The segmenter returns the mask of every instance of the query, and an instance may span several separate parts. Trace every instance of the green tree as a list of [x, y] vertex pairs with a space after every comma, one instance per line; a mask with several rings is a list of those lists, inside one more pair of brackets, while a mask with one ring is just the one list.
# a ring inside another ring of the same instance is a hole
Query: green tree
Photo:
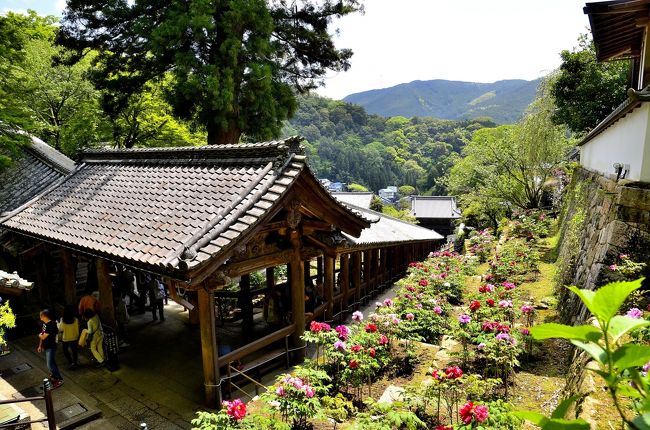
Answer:
[[56, 30], [55, 24], [57, 20], [52, 16], [41, 17], [30, 9], [26, 15], [12, 12], [8, 12], [0, 17], [0, 170], [10, 164], [18, 149], [19, 144], [27, 141], [18, 131], [28, 129], [32, 122], [29, 115], [13, 103], [11, 89], [10, 80], [12, 69], [24, 60], [24, 45], [32, 40], [53, 40]]
[[484, 206], [486, 213], [476, 213], [475, 216], [492, 220], [509, 207], [530, 208], [538, 208], [542, 203], [542, 198], [556, 169], [560, 166], [573, 142], [566, 138], [565, 127], [553, 125], [552, 118], [554, 107], [544, 85], [540, 92], [540, 97], [531, 104], [528, 111], [519, 123], [513, 126], [502, 126], [492, 129], [484, 129], [476, 131], [471, 142], [463, 150], [463, 157], [458, 159], [448, 174], [447, 184], [451, 193], [460, 197], [461, 203], [464, 207], [472, 207], [475, 212]]
[[566, 124], [574, 133], [585, 133], [592, 129], [626, 99], [626, 91], [630, 83], [630, 63], [626, 61], [617, 61], [601, 63], [597, 62], [594, 44], [588, 35], [580, 35], [578, 48], [571, 51], [566, 50], [561, 52], [562, 63], [558, 72], [551, 84], [551, 93], [557, 107], [553, 117], [555, 124]]
[[147, 82], [159, 80], [169, 73], [173, 78], [165, 94], [173, 109], [174, 114], [184, 119], [192, 120], [205, 127], [209, 144], [237, 142], [242, 134], [255, 139], [267, 139], [279, 134], [284, 120], [291, 116], [295, 109], [294, 89], [305, 91], [319, 85], [327, 70], [340, 71], [349, 69], [350, 50], [335, 48], [328, 28], [333, 18], [344, 16], [360, 9], [359, 0], [303, 0], [299, 2], [252, 0], [218, 0], [187, 1], [138, 0], [134, 2], [94, 0], [69, 0], [59, 35], [62, 44], [81, 53], [90, 48], [99, 51], [98, 70], [92, 76], [99, 88], [106, 90], [105, 108], [111, 116], [125, 108], [131, 95], [142, 91]]
[[113, 142], [115, 147], [120, 148], [173, 146], [199, 145], [206, 141], [204, 133], [194, 131], [188, 122], [180, 120], [173, 116], [172, 107], [164, 100], [163, 93], [169, 84], [169, 79], [156, 83], [147, 83], [141, 93], [133, 94], [129, 99], [126, 108], [115, 113], [111, 121], [113, 132]]
[[417, 193], [416, 188], [410, 185], [403, 185], [398, 188], [399, 194], [403, 196], [407, 196], [416, 195]]
[[406, 209], [399, 210], [394, 207], [389, 205], [384, 205], [382, 212], [386, 215], [413, 224], [418, 224], [417, 219], [410, 212], [410, 210]]
[[351, 183], [347, 185], [348, 191], [353, 192], [369, 192], [368, 188], [360, 184], [355, 183]]
[[379, 212], [383, 212], [383, 210], [384, 206], [382, 201], [377, 195], [373, 195], [371, 201], [370, 205], [370, 209]]
[[108, 122], [100, 107], [100, 94], [85, 77], [89, 70], [92, 56], [88, 56], [73, 65], [54, 64], [54, 59], [67, 54], [62, 48], [54, 46], [51, 41], [40, 39], [32, 39], [24, 43], [22, 61], [12, 66], [4, 81], [3, 95], [4, 103], [16, 112], [20, 112], [23, 117], [30, 118], [30, 124], [26, 127], [26, 131], [33, 133], [59, 150], [73, 156], [79, 149], [104, 140], [108, 135]]

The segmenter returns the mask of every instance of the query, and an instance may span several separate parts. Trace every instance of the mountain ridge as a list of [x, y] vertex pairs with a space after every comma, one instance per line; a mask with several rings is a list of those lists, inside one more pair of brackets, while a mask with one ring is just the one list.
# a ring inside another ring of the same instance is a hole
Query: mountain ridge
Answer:
[[517, 121], [535, 96], [541, 78], [535, 80], [511, 79], [501, 80], [490, 83], [485, 83], [439, 79], [429, 80], [417, 80], [381, 89], [375, 89], [351, 94], [345, 97], [343, 101], [362, 106], [370, 113], [388, 117], [398, 116], [411, 117], [431, 117], [443, 119], [460, 120], [482, 117], [489, 117], [498, 123], [512, 123]]

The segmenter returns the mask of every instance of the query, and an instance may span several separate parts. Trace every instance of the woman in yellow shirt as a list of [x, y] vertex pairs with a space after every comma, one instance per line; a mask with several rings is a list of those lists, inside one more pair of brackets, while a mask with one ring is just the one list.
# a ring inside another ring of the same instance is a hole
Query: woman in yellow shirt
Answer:
[[77, 350], [79, 334], [79, 321], [75, 314], [75, 307], [71, 305], [66, 305], [64, 309], [63, 317], [59, 320], [58, 325], [59, 333], [62, 342], [64, 354], [69, 364], [69, 368], [74, 370], [78, 365], [78, 350]]

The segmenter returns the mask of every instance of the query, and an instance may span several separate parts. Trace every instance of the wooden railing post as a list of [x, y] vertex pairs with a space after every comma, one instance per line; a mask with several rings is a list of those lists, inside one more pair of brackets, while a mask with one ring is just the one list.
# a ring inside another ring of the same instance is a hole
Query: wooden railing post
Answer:
[[220, 380], [218, 361], [218, 352], [216, 338], [216, 325], [215, 314], [214, 291], [201, 288], [198, 291], [198, 309], [200, 328], [201, 347], [203, 364], [205, 395], [207, 404], [211, 407], [218, 408], [221, 404], [221, 389], [217, 382]]
[[335, 261], [331, 256], [325, 255], [324, 258], [324, 292], [326, 305], [325, 315], [324, 319], [328, 321], [332, 319], [333, 315], [333, 310], [334, 302], [333, 304], [334, 281], [334, 273]]

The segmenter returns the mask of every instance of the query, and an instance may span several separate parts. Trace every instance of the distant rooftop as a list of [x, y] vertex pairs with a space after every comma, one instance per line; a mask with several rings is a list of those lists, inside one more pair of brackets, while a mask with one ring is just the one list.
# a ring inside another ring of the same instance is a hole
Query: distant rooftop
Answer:
[[393, 244], [424, 241], [441, 240], [445, 238], [435, 231], [391, 217], [381, 213], [365, 208], [349, 205], [350, 209], [358, 211], [365, 218], [371, 220], [370, 227], [363, 230], [358, 238], [345, 233], [343, 234], [352, 248], [360, 248], [369, 246], [388, 245]]
[[417, 218], [451, 219], [456, 219], [461, 217], [461, 211], [457, 208], [456, 201], [456, 197], [450, 196], [413, 196], [411, 199], [411, 214]]
[[365, 209], [369, 209], [373, 197], [373, 193], [369, 192], [332, 192], [331, 194], [338, 200], [343, 203], [353, 205]]

